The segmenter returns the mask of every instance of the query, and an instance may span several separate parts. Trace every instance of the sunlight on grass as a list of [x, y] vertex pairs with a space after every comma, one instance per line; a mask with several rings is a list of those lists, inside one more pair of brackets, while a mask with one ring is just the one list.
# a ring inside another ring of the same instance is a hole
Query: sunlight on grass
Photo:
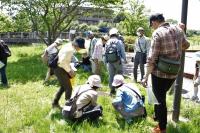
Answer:
[[[59, 86], [54, 76], [45, 86], [43, 83], [47, 67], [42, 62], [40, 57], [45, 46], [41, 45], [35, 45], [33, 46], [15, 46], [11, 47], [12, 55], [8, 61], [8, 76], [10, 88], [5, 89], [0, 87], [0, 133], [70, 133], [143, 133], [149, 133], [151, 127], [155, 126], [157, 124], [150, 118], [153, 113], [153, 106], [147, 104], [147, 97], [145, 102], [147, 110], [148, 116], [146, 119], [135, 119], [130, 125], [114, 110], [111, 104], [113, 98], [106, 96], [99, 96], [98, 103], [103, 106], [103, 117], [98, 121], [93, 122], [86, 120], [81, 123], [68, 121], [63, 119], [59, 111], [51, 109], [51, 103], [55, 93]], [[200, 109], [199, 105], [192, 102], [183, 100], [181, 107], [181, 115], [191, 120], [187, 123], [182, 123], [180, 122], [175, 125], [169, 124], [168, 133], [198, 133], [200, 130]], [[75, 86], [85, 83], [90, 73], [86, 73], [80, 69], [77, 73], [75, 80]], [[103, 87], [99, 90], [109, 92], [108, 81], [108, 76], [105, 71], [103, 74]], [[170, 110], [172, 109], [173, 97], [169, 95], [167, 104]], [[140, 89], [142, 94], [145, 95], [146, 91], [141, 85], [137, 84]], [[64, 95], [61, 100], [61, 105], [64, 105]], [[132, 82], [132, 81], [126, 78], [126, 82]]]

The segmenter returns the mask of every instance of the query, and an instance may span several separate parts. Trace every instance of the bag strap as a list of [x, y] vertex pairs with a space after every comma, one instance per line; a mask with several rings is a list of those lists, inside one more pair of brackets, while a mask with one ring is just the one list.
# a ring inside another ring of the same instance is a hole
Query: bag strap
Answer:
[[[76, 101], [75, 102], [77, 101], [78, 97], [82, 94], [90, 90], [93, 90], [93, 89], [89, 89], [81, 92], [80, 94], [79, 91], [80, 91], [81, 86], [79, 88], [78, 92], [76, 94], [73, 98], [76, 98]], [[91, 103], [91, 99], [90, 102], [85, 105], [82, 108], [78, 109], [79, 112], [80, 110], [84, 109], [87, 106]], [[79, 94], [78, 93], [79, 93]]]
[[141, 96], [134, 90], [128, 86], [124, 85], [126, 87], [133, 91], [138, 97], [142, 100]]
[[142, 53], [143, 53], [139, 40], [138, 38], [138, 41], [139, 47]]

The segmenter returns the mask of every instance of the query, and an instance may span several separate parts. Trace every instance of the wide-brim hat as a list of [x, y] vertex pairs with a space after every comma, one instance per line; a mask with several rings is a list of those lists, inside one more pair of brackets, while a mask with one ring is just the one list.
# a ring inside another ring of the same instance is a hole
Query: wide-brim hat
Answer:
[[87, 83], [90, 83], [88, 84], [92, 87], [97, 86], [95, 87], [101, 88], [102, 87], [101, 83], [101, 79], [99, 75], [92, 75], [90, 76], [89, 77]]
[[116, 74], [118, 75], [115, 75], [113, 80], [112, 85], [113, 86], [115, 87], [120, 85], [124, 83], [124, 77], [122, 75]]

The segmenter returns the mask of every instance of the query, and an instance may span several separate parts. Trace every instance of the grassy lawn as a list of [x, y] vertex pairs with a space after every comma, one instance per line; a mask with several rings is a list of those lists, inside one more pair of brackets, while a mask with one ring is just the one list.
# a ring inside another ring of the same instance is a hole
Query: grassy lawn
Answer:
[[[40, 57], [44, 46], [36, 45], [31, 46], [15, 46], [11, 47], [12, 55], [9, 59], [7, 70], [8, 77], [10, 85], [10, 88], [5, 89], [0, 87], [0, 133], [95, 133], [130, 133], [128, 132], [137, 133], [149, 133], [151, 128], [157, 124], [150, 118], [153, 113], [153, 106], [151, 106], [146, 103], [146, 105], [148, 116], [146, 119], [136, 119], [130, 124], [127, 123], [116, 113], [111, 105], [112, 97], [104, 96], [100, 96], [97, 102], [103, 106], [103, 117], [98, 121], [91, 122], [86, 120], [81, 123], [73, 123], [69, 121], [63, 120], [58, 110], [51, 110], [51, 102], [56, 91], [58, 87], [58, 83], [57, 83], [55, 78], [52, 78], [49, 83], [43, 86], [43, 80], [45, 77], [47, 67], [42, 64]], [[186, 123], [180, 122], [176, 124], [169, 122], [168, 127], [168, 133], [200, 133], [200, 105], [189, 101], [182, 100], [181, 109], [181, 115], [190, 121]], [[76, 76], [75, 81], [75, 86], [79, 84], [85, 83], [86, 80], [89, 74], [79, 70]], [[109, 91], [109, 88], [107, 86], [107, 76], [104, 72], [103, 87], [100, 91]], [[172, 110], [173, 97], [168, 95], [168, 106], [169, 110]], [[141, 89], [142, 93], [145, 94], [145, 89], [138, 85]], [[61, 105], [65, 104], [64, 103], [64, 97], [62, 97]], [[131, 82], [128, 78], [127, 82]]]

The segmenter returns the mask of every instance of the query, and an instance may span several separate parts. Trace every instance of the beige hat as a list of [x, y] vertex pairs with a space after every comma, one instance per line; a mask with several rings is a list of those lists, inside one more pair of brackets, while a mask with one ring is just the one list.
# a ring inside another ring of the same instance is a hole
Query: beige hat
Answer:
[[112, 86], [115, 86], [113, 87], [118, 86], [124, 83], [124, 77], [121, 75], [117, 74], [116, 76], [115, 74], [113, 81]]
[[62, 44], [63, 40], [59, 38], [58, 37], [55, 41], [55, 43], [60, 44]]
[[140, 27], [137, 29], [137, 32], [142, 31], [144, 31], [144, 28]]
[[89, 75], [88, 81], [87, 81], [91, 87], [94, 87], [95, 86], [100, 88], [102, 86], [101, 83], [101, 79], [99, 75], [91, 75], [90, 77]]

